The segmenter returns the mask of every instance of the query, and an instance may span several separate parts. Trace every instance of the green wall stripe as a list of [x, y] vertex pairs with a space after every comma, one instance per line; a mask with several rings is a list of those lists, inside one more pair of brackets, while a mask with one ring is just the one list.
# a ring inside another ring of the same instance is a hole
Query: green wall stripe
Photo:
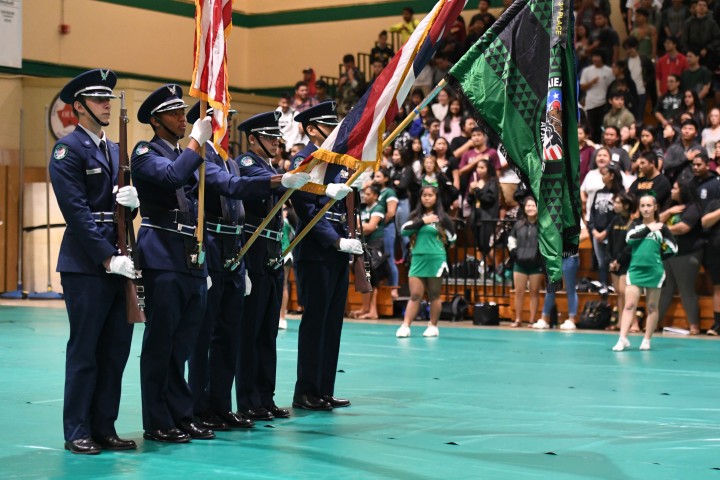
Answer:
[[[300, 10], [295, 10], [257, 14], [233, 12], [233, 25], [244, 28], [254, 28], [316, 23], [332, 22], [382, 17], [395, 17], [399, 19], [403, 7], [411, 5], [417, 14], [428, 13], [435, 4], [436, 0], [404, 0], [381, 3], [330, 7]], [[95, 0], [102, 2], [193, 18], [196, 11], [194, 5], [176, 0]], [[491, 0], [491, 6], [496, 7], [502, 7], [502, 0]], [[473, 0], [469, 0], [467, 8], [476, 9], [476, 4]]]
[[[19, 69], [0, 66], [0, 73], [6, 73], [16, 75], [23, 75], [39, 77], [60, 78], [72, 78], [87, 70], [89, 68], [66, 65], [54, 64], [23, 59], [23, 66]], [[161, 83], [176, 83], [182, 85], [188, 85], [189, 79], [182, 80], [174, 78], [160, 77], [141, 75], [135, 73], [116, 71], [116, 74], [123, 79], [131, 79]], [[253, 94], [273, 97], [277, 97], [283, 92], [295, 90], [293, 86], [281, 87], [250, 89], [231, 87], [229, 89], [231, 93]]]

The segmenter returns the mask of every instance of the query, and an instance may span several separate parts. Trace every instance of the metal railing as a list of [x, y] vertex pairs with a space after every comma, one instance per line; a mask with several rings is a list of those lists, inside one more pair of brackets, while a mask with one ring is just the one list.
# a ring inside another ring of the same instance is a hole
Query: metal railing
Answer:
[[[449, 273], [443, 278], [443, 289], [446, 296], [462, 295], [468, 302], [475, 303], [495, 301], [499, 298], [510, 300], [510, 292], [513, 286], [510, 265], [506, 244], [509, 232], [516, 220], [493, 219], [480, 221], [480, 225], [470, 225], [464, 220], [456, 218], [455, 222], [457, 237], [457, 242], [455, 247], [448, 256]], [[490, 245], [483, 245], [481, 249], [477, 237], [484, 238], [483, 232], [490, 233]], [[491, 233], [484, 229], [491, 229]]]

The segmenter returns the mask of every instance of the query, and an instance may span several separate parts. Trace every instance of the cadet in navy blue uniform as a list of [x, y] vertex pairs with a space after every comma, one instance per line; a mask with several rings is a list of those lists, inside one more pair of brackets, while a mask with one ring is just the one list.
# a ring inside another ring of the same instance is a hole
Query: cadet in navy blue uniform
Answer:
[[[334, 388], [339, 352], [341, 332], [349, 282], [349, 253], [362, 254], [362, 247], [359, 240], [347, 238], [346, 206], [344, 202], [336, 202], [326, 214], [299, 243], [294, 253], [294, 258], [297, 263], [298, 282], [303, 285], [301, 302], [304, 308], [299, 330], [297, 378], [293, 401], [293, 407], [311, 410], [327, 410], [351, 405], [349, 400], [334, 397]], [[337, 185], [348, 181], [348, 172], [346, 168], [335, 164], [321, 164], [321, 168], [326, 168], [322, 181], [327, 185], [325, 196], [317, 196], [302, 192], [295, 197], [294, 204], [299, 218], [298, 233], [303, 229], [330, 198], [342, 199], [351, 189], [343, 184], [339, 190]], [[338, 124], [334, 102], [325, 102], [296, 115], [295, 120], [303, 125], [311, 143], [292, 160], [294, 169], [320, 145]]]
[[[206, 168], [205, 212], [207, 237], [206, 258], [212, 286], [209, 290], [206, 312], [194, 352], [189, 361], [189, 384], [195, 400], [194, 412], [205, 427], [215, 429], [253, 427], [252, 421], [232, 411], [231, 391], [236, 372], [241, 320], [245, 295], [250, 293], [252, 286], [243, 260], [235, 270], [225, 267], [226, 262], [235, 258], [242, 245], [242, 232], [245, 216], [242, 198], [268, 198], [272, 188], [281, 187], [281, 176], [240, 177], [238, 165], [231, 159], [225, 162], [216, 151], [211, 141], [205, 146]], [[188, 122], [194, 122], [199, 118], [200, 105], [199, 101], [188, 113]], [[303, 175], [288, 174], [283, 176], [286, 183], [290, 177], [302, 178]], [[213, 112], [211, 107], [206, 114]]]
[[180, 86], [170, 84], [157, 89], [142, 104], [137, 114], [139, 122], [151, 125], [155, 134], [151, 142], [139, 142], [134, 149], [132, 159], [132, 174], [141, 202], [142, 225], [138, 235], [137, 247], [145, 284], [147, 321], [144, 336], [140, 364], [144, 438], [162, 442], [180, 443], [195, 439], [211, 439], [215, 436], [213, 431], [193, 422], [193, 397], [184, 376], [185, 365], [194, 347], [205, 311], [207, 292], [207, 263], [199, 263], [196, 249], [195, 226], [197, 222], [196, 199], [191, 192], [195, 181], [194, 173], [203, 161], [198, 152], [212, 134], [211, 118], [207, 117], [197, 121], [193, 126], [188, 147], [182, 151], [177, 142], [184, 136], [186, 127], [185, 105]]
[[71, 105], [78, 120], [78, 128], [55, 143], [49, 169], [56, 197], [67, 226], [60, 249], [57, 268], [60, 273], [70, 325], [70, 336], [67, 346], [63, 424], [66, 449], [78, 454], [98, 454], [102, 449], [117, 450], [136, 449], [135, 441], [119, 439], [114, 426], [119, 410], [122, 377], [130, 350], [133, 326], [127, 323], [125, 306], [124, 277], [135, 278], [135, 271], [131, 258], [118, 255], [117, 232], [113, 219], [116, 202], [136, 209], [138, 205], [137, 193], [132, 186], [123, 187], [115, 199], [114, 191], [118, 183], [119, 147], [107, 139], [103, 128], [109, 125], [111, 111], [110, 102], [117, 77], [111, 70], [91, 70], [75, 78], [64, 87], [60, 95], [62, 101]]
[[[249, 418], [264, 421], [289, 417], [289, 411], [276, 406], [274, 399], [277, 361], [276, 344], [282, 293], [283, 265], [281, 249], [282, 211], [278, 210], [276, 215], [249, 249], [244, 258], [252, 284], [252, 291], [246, 299], [241, 322], [240, 345], [236, 383], [238, 412]], [[280, 112], [266, 112], [252, 117], [239, 125], [238, 129], [246, 134], [250, 150], [237, 158], [242, 177], [269, 177], [277, 175], [269, 160], [276, 155], [281, 135], [277, 122]], [[245, 200], [245, 238], [249, 238], [286, 190], [280, 187], [268, 195]], [[285, 173], [283, 179], [287, 176], [292, 182], [283, 181], [283, 188], [300, 188], [310, 179], [308, 174], [295, 174]]]

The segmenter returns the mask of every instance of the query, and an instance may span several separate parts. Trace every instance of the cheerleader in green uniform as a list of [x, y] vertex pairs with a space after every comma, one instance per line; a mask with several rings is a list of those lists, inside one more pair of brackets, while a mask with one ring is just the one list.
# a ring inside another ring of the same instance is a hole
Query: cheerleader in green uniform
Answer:
[[396, 336], [402, 338], [410, 336], [410, 325], [417, 315], [420, 303], [426, 291], [430, 304], [430, 322], [422, 336], [429, 337], [436, 337], [440, 334], [437, 325], [441, 309], [440, 293], [442, 282], [442, 276], [448, 269], [445, 249], [455, 241], [456, 237], [452, 221], [445, 213], [438, 197], [438, 189], [432, 186], [423, 186], [420, 192], [420, 203], [410, 216], [409, 221], [402, 226], [402, 235], [411, 238], [411, 262], [409, 274], [409, 286], [411, 298], [408, 302], [403, 322], [397, 331]]
[[630, 263], [626, 276], [627, 286], [625, 292], [625, 305], [622, 312], [620, 336], [617, 344], [613, 347], [613, 351], [622, 351], [631, 346], [627, 336], [636, 312], [637, 306], [643, 287], [646, 291], [646, 301], [648, 313], [644, 338], [639, 350], [650, 350], [650, 340], [657, 325], [659, 316], [658, 305], [661, 289], [665, 276], [663, 260], [672, 256], [678, 251], [675, 241], [667, 226], [659, 222], [657, 199], [651, 194], [644, 194], [639, 199], [639, 210], [640, 216], [630, 227], [627, 234], [627, 242], [632, 250]]

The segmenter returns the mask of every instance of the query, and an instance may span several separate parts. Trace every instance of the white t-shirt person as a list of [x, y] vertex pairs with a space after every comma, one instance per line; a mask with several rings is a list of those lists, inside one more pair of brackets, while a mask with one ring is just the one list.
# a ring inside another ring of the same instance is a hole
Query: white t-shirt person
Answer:
[[606, 99], [607, 91], [610, 85], [615, 78], [610, 67], [605, 65], [598, 67], [593, 64], [583, 69], [580, 80], [580, 84], [583, 85], [591, 82], [597, 78], [599, 80], [585, 91], [585, 99], [584, 108], [586, 111], [606, 105]]

